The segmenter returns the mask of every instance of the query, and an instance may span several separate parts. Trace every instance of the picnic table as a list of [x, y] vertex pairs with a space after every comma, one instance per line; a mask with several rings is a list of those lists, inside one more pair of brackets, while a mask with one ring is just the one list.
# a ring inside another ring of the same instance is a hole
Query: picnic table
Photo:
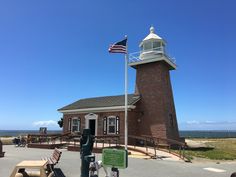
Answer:
[[[10, 177], [24, 176], [24, 173], [25, 173], [30, 177], [47, 177], [46, 170], [47, 161], [43, 160], [33, 160], [35, 161], [29, 160], [24, 160], [16, 165]], [[22, 173], [23, 175], [21, 175]]]

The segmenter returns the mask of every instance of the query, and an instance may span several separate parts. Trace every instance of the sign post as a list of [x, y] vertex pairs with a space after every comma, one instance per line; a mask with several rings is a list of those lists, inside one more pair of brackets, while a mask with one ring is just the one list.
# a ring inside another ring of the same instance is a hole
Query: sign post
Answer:
[[94, 138], [91, 134], [91, 130], [89, 129], [83, 129], [83, 133], [81, 138], [80, 141], [80, 149], [81, 167], [81, 176], [79, 177], [89, 177], [89, 168], [90, 162], [94, 162], [95, 161], [95, 157], [96, 156], [92, 155], [92, 151], [94, 142]]

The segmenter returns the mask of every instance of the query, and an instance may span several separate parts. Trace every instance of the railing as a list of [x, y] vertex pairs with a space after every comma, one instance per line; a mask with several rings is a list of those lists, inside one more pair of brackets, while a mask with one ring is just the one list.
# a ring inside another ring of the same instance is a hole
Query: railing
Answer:
[[51, 135], [47, 134], [28, 134], [27, 137], [27, 141], [28, 145], [30, 143], [37, 143], [41, 144], [43, 143], [47, 143], [49, 144], [50, 142], [54, 142], [53, 139], [54, 141], [55, 137], [59, 136], [61, 134], [49, 134]]
[[[68, 145], [73, 145], [75, 146], [79, 145], [81, 136], [80, 134], [76, 134], [67, 133], [63, 134], [28, 134], [27, 138], [27, 142], [28, 144], [32, 143], [43, 144], [54, 144], [58, 142], [59, 143], [65, 143]], [[102, 144], [102, 147], [105, 147], [105, 145], [109, 145], [109, 147], [113, 144], [117, 145], [116, 146], [120, 144], [120, 135], [105, 135], [101, 136], [95, 136], [94, 139], [94, 141], [97, 148], [99, 142], [100, 143]]]
[[129, 63], [132, 63], [142, 61], [141, 57], [142, 55], [155, 54], [156, 57], [161, 56], [159, 57], [165, 56], [168, 60], [174, 64], [176, 64], [176, 63], [175, 59], [171, 57], [168, 55], [167, 54], [164, 48], [162, 47], [158, 47], [156, 48], [145, 50], [140, 51], [138, 52], [130, 53], [129, 56]]
[[[186, 145], [185, 143], [170, 139], [159, 138], [154, 136], [145, 135], [139, 136], [130, 135], [128, 136], [130, 144], [134, 145], [134, 149], [136, 149], [136, 147], [144, 147], [146, 151], [146, 154], [149, 154], [149, 149], [153, 149], [154, 151], [153, 157], [157, 157], [157, 153], [156, 150], [160, 149], [176, 155], [185, 160], [190, 160], [186, 157], [185, 152]], [[81, 135], [77, 134], [66, 133], [64, 134], [29, 134], [27, 139], [27, 143], [48, 144], [54, 144], [57, 143], [55, 142], [64, 143], [71, 146], [79, 146]], [[94, 147], [99, 149], [100, 148], [115, 146], [117, 147], [121, 145], [121, 142], [125, 141], [124, 140], [124, 135], [104, 135], [100, 136], [95, 136], [94, 139]]]
[[67, 144], [71, 143], [71, 140], [72, 142], [74, 138], [80, 138], [80, 135], [78, 134], [65, 133], [63, 134], [28, 134], [27, 138], [27, 142], [28, 144], [30, 143], [47, 144], [55, 144], [56, 142], [63, 143], [61, 142], [66, 142]]
[[[146, 152], [148, 155], [148, 149], [151, 148], [154, 150], [154, 156], [152, 157], [157, 157], [156, 150], [160, 149], [163, 150], [167, 150], [168, 152], [178, 156], [182, 159], [185, 160], [190, 160], [186, 158], [185, 153], [186, 144], [175, 140], [169, 139], [160, 138], [153, 136], [146, 135], [138, 136], [129, 135], [129, 138], [134, 139], [136, 143], [137, 141], [142, 142], [141, 145], [146, 148]], [[134, 144], [134, 149], [137, 145]]]
[[107, 147], [111, 147], [112, 144], [116, 145], [114, 146], [119, 146], [120, 144], [120, 140], [121, 136], [119, 135], [105, 135], [101, 136], [95, 136], [95, 147], [98, 148], [98, 143], [100, 143], [103, 145], [100, 147], [104, 148], [106, 144], [107, 145], [109, 146]]

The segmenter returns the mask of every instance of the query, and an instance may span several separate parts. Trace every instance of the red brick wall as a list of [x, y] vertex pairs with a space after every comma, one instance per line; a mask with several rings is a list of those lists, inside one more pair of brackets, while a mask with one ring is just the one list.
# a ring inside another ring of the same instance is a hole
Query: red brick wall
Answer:
[[[136, 89], [135, 93], [141, 95], [141, 100], [137, 104], [137, 110], [138, 110], [144, 113], [141, 117], [141, 121], [138, 125], [138, 136], [143, 134], [147, 135], [151, 135], [163, 138], [167, 138], [179, 140], [179, 135], [176, 116], [173, 97], [171, 84], [170, 79], [168, 66], [163, 62], [154, 62], [146, 64], [137, 65], [136, 84]], [[171, 116], [174, 121], [171, 121]]]
[[[98, 119], [97, 120], [98, 122], [97, 135], [103, 135], [103, 119], [106, 115], [106, 117], [111, 116], [119, 116], [120, 120], [120, 134], [123, 135], [124, 135], [125, 122], [124, 119], [124, 113], [123, 111], [119, 111], [117, 112], [109, 112], [103, 113], [105, 112], [99, 113], [93, 113], [98, 115]], [[89, 114], [88, 113], [78, 114], [68, 114], [68, 113], [63, 115], [63, 132], [65, 133], [69, 131], [68, 129], [69, 125], [69, 118], [78, 117], [80, 118], [81, 122], [81, 133], [85, 126], [85, 115]], [[138, 125], [137, 121], [136, 116], [137, 113], [134, 111], [129, 111], [128, 114], [128, 125], [129, 134], [132, 135], [136, 135], [138, 131]]]

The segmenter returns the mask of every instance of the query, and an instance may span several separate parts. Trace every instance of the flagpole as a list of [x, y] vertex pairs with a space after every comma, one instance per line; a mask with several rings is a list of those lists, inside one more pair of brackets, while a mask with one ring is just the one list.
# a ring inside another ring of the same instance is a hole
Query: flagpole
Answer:
[[[128, 104], [128, 46], [126, 43], [126, 51], [127, 51], [125, 55], [125, 149], [128, 150], [128, 112], [127, 108]], [[126, 38], [127, 40], [127, 35], [125, 36]]]

